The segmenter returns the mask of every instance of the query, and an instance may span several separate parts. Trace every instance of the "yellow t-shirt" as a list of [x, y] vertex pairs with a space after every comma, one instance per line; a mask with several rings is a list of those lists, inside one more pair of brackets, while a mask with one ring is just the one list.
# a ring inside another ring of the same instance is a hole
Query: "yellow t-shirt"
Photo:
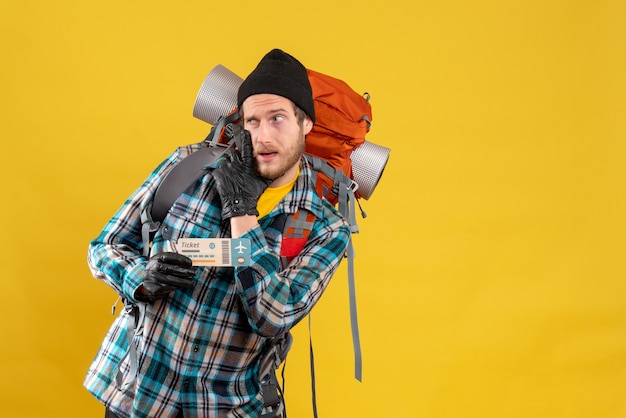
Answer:
[[257, 209], [259, 213], [259, 219], [268, 214], [286, 195], [292, 188], [300, 172], [299, 167], [297, 172], [293, 179], [288, 183], [282, 186], [271, 188], [273, 187], [268, 187], [260, 197], [257, 203]]

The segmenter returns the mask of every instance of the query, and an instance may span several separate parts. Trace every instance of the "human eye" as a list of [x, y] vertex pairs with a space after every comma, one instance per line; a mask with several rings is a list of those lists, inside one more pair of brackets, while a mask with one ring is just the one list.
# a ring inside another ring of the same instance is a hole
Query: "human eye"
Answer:
[[246, 118], [245, 121], [245, 125], [248, 126], [257, 126], [258, 124], [258, 119], [252, 118]]

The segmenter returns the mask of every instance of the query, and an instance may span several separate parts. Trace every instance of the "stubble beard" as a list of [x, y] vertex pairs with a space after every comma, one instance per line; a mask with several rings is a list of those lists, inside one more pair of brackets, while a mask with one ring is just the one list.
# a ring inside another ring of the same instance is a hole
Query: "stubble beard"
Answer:
[[274, 180], [280, 178], [297, 163], [298, 165], [305, 149], [305, 137], [303, 131], [303, 126], [300, 126], [299, 133], [299, 139], [293, 147], [286, 149], [284, 153], [279, 156], [280, 158], [284, 158], [284, 162], [276, 167], [260, 165], [255, 158], [258, 174], [265, 179]]

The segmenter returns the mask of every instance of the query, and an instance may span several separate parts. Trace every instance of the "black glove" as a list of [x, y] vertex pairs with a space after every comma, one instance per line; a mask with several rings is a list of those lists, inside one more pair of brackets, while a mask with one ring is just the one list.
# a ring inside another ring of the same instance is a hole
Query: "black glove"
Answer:
[[150, 258], [146, 266], [146, 271], [143, 280], [144, 295], [138, 295], [138, 300], [154, 301], [165, 297], [171, 292], [180, 288], [191, 288], [195, 283], [194, 279], [197, 272], [197, 267], [192, 266], [192, 261], [187, 257], [177, 253], [167, 252], [154, 255]]
[[248, 131], [244, 130], [241, 133], [241, 153], [233, 148], [226, 151], [224, 158], [218, 167], [212, 172], [222, 204], [222, 218], [227, 219], [238, 216], [249, 215], [258, 216], [257, 201], [272, 180], [263, 178], [258, 175], [255, 168], [255, 161], [251, 139]]

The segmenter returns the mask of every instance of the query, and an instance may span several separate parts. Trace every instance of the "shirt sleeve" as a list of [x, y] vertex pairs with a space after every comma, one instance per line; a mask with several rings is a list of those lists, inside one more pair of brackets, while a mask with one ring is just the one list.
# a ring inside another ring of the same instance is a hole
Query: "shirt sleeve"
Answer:
[[142, 255], [144, 245], [142, 241], [141, 226], [141, 212], [152, 199], [157, 188], [163, 178], [186, 153], [184, 148], [179, 148], [154, 170], [138, 189], [133, 193], [106, 224], [100, 234], [90, 243], [88, 251], [88, 265], [94, 277], [103, 281], [115, 289], [119, 295], [135, 302], [134, 293], [141, 283], [144, 275], [147, 258]]
[[307, 315], [320, 298], [344, 255], [350, 236], [350, 231], [346, 222], [333, 210], [327, 208], [325, 216], [317, 219], [308, 241], [299, 255], [293, 259], [287, 268], [281, 271], [279, 255], [269, 252], [261, 227], [257, 226], [242, 236], [251, 240], [251, 266], [236, 268], [235, 274], [236, 288], [240, 295], [251, 326], [259, 334], [268, 337], [273, 337], [286, 332]]

